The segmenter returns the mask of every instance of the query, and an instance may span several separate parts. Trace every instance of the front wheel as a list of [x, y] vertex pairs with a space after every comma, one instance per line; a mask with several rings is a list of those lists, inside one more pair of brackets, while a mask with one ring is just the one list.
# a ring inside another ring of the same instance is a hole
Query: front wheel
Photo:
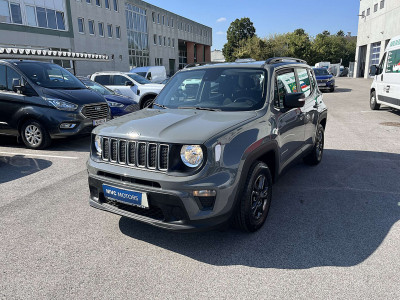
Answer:
[[254, 232], [261, 228], [267, 217], [271, 202], [272, 194], [272, 177], [268, 167], [264, 162], [257, 161], [251, 166], [244, 189], [240, 196], [241, 197], [238, 209], [235, 216], [235, 225], [244, 231], [250, 232]]
[[333, 85], [330, 89], [330, 92], [334, 92], [335, 91], [335, 87]]
[[370, 97], [370, 106], [371, 110], [379, 110], [380, 108], [380, 104], [377, 103], [376, 96], [376, 92], [374, 91], [372, 91]]
[[321, 162], [324, 148], [324, 129], [322, 125], [318, 123], [315, 141], [315, 143], [313, 147], [311, 152], [306, 156], [304, 158], [304, 162], [309, 165], [316, 165], [320, 163]]
[[22, 125], [21, 129], [20, 134], [24, 143], [28, 148], [35, 149], [41, 149], [45, 148], [49, 146], [51, 142], [50, 136], [47, 131], [41, 123], [35, 120], [28, 120]]

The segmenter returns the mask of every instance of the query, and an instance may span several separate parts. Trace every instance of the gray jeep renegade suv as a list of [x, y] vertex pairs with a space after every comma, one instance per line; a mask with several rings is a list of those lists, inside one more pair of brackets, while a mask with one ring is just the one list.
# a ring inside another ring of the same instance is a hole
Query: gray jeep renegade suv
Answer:
[[271, 58], [266, 61], [199, 65], [188, 66], [173, 77], [157, 97], [152, 107], [119, 118], [93, 129], [91, 155], [87, 165], [89, 175], [90, 205], [94, 207], [167, 229], [186, 231], [217, 227], [232, 221], [243, 230], [253, 232], [260, 228], [266, 219], [271, 202], [272, 185], [282, 171], [297, 158], [303, 158], [307, 164], [317, 165], [322, 159], [327, 111], [311, 68], [302, 60], [290, 58]]

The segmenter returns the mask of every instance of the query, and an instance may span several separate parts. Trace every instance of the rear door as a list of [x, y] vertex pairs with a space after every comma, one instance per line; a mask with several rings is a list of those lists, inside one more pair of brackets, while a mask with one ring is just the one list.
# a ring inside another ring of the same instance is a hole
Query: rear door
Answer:
[[284, 101], [283, 101], [286, 94], [299, 92], [298, 82], [296, 78], [296, 74], [294, 68], [280, 70], [276, 73], [275, 84], [274, 104], [271, 111], [274, 113], [277, 130], [277, 138], [280, 148], [280, 154], [281, 168], [283, 168], [293, 160], [301, 153], [304, 142], [304, 138], [305, 134], [304, 130], [304, 114], [301, 108], [287, 108], [283, 106]]
[[385, 92], [383, 94], [383, 101], [395, 106], [396, 108], [400, 109], [400, 47], [399, 49], [388, 51], [388, 56], [385, 69], [384, 76], [384, 81], [383, 88]]
[[16, 122], [13, 118], [17, 111], [26, 105], [25, 96], [14, 91], [12, 85], [13, 79], [20, 79], [21, 82], [23, 82], [22, 76], [12, 68], [3, 64], [0, 64], [0, 133], [4, 134], [15, 135], [18, 133]]
[[[129, 77], [122, 75], [113, 75], [112, 82], [112, 86], [111, 84], [110, 88], [117, 92], [121, 94], [129, 97], [133, 99], [137, 102], [137, 90], [138, 88], [136, 84]], [[126, 85], [127, 82], [130, 82], [134, 85]]]

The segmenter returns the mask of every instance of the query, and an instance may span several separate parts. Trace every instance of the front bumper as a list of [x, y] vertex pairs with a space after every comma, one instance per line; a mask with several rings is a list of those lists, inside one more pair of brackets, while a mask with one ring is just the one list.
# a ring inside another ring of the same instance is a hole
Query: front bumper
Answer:
[[330, 89], [334, 87], [335, 87], [335, 81], [328, 81], [330, 82], [318, 83], [318, 88], [321, 89]]
[[[227, 174], [213, 174], [225, 179], [217, 185], [204, 184], [204, 182], [213, 182], [212, 177], [207, 180], [200, 178], [189, 180], [185, 177], [179, 178], [158, 173], [132, 169], [99, 163], [89, 159], [88, 164], [90, 198], [89, 203], [93, 207], [166, 229], [176, 231], [196, 231], [209, 230], [224, 225], [229, 221], [234, 209], [234, 201], [236, 189], [228, 184], [234, 182]], [[148, 194], [149, 209], [142, 208], [133, 206], [107, 199], [104, 195], [103, 184], [110, 185], [122, 189], [131, 190]], [[192, 194], [193, 190], [212, 189], [217, 192], [212, 207], [204, 208], [200, 200]], [[101, 169], [97, 168], [101, 164]]]

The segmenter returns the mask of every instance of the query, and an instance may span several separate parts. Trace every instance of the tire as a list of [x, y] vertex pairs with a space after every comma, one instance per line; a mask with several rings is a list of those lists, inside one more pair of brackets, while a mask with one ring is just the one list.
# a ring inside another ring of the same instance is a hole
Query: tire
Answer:
[[149, 98], [145, 100], [144, 100], [142, 104], [141, 109], [145, 108], [150, 106], [150, 105], [153, 101], [155, 98]]
[[335, 87], [334, 86], [330, 88], [330, 92], [334, 92], [335, 91]]
[[22, 125], [20, 133], [22, 140], [26, 146], [31, 149], [43, 149], [49, 146], [51, 142], [51, 139], [49, 133], [41, 123], [35, 120], [28, 120]]
[[376, 98], [376, 92], [374, 91], [372, 91], [370, 97], [370, 106], [371, 110], [379, 110], [380, 108], [380, 104], [377, 103]]
[[324, 129], [322, 125], [318, 123], [316, 134], [316, 138], [315, 143], [311, 151], [308, 155], [303, 158], [304, 162], [309, 165], [316, 165], [320, 163], [322, 159], [324, 147]]
[[237, 211], [234, 217], [234, 225], [245, 232], [254, 232], [261, 228], [267, 217], [271, 202], [272, 192], [272, 177], [268, 167], [264, 162], [257, 161], [252, 166], [247, 177], [245, 186], [240, 196], [240, 201], [238, 205]]

